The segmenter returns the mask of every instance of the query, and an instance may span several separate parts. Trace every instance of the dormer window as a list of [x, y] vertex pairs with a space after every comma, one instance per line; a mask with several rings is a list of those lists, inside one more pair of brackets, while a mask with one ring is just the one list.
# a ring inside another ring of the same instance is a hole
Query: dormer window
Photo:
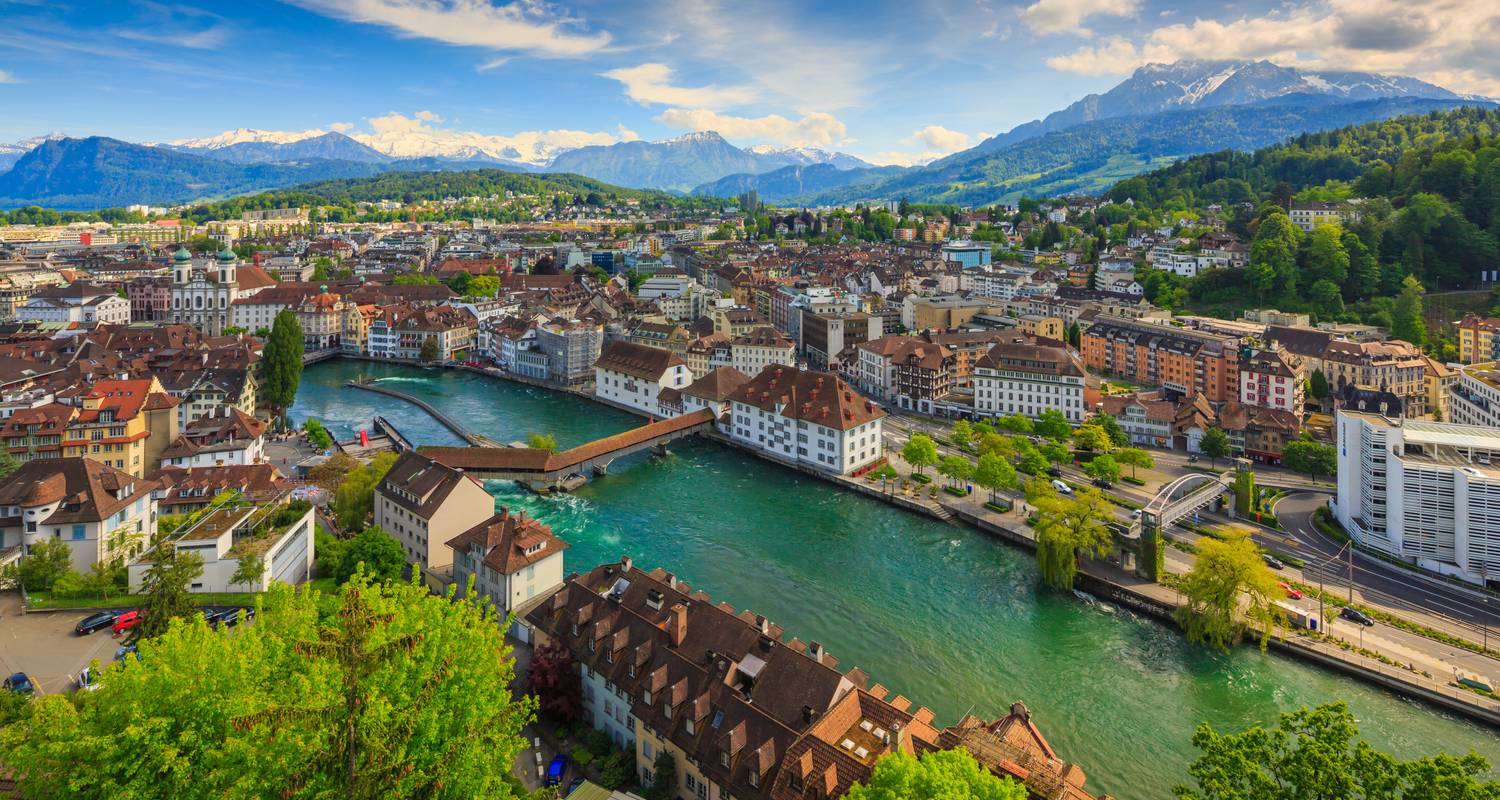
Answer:
[[693, 735], [695, 732], [695, 724], [693, 719], [690, 717], [685, 720], [685, 727], [686, 731], [689, 735]]
[[664, 703], [663, 710], [664, 716], [670, 720], [672, 716], [672, 707], [669, 701], [668, 703]]
[[727, 750], [720, 752], [720, 760], [721, 766], [726, 768], [729, 767], [729, 754]]
[[649, 706], [652, 702], [652, 691], [646, 688], [643, 692], [643, 702]]

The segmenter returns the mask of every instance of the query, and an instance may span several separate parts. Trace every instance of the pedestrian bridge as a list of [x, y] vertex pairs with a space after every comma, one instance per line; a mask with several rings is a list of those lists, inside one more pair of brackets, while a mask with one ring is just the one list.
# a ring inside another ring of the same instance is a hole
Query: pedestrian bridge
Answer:
[[566, 491], [580, 485], [591, 475], [604, 475], [614, 459], [648, 450], [662, 451], [667, 443], [711, 429], [716, 419], [711, 409], [704, 409], [687, 414], [658, 421], [560, 452], [528, 447], [459, 447], [423, 446], [417, 451], [451, 468], [461, 469], [481, 480], [506, 480], [521, 483], [536, 491]]

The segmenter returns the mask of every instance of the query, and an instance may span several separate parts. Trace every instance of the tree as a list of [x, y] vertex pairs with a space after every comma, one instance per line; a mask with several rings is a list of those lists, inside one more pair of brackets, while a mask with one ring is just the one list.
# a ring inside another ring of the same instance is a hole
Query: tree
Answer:
[[903, 448], [901, 454], [904, 459], [916, 469], [917, 474], [924, 474], [925, 467], [936, 464], [938, 460], [938, 449], [931, 437], [925, 434], [914, 434]]
[[1121, 448], [1129, 444], [1129, 436], [1112, 415], [1104, 413], [1100, 413], [1091, 418], [1090, 424], [1103, 429], [1108, 434], [1112, 447]]
[[1308, 474], [1315, 481], [1319, 475], [1334, 475], [1337, 469], [1337, 453], [1333, 447], [1316, 442], [1305, 436], [1302, 438], [1288, 442], [1284, 445], [1282, 455], [1282, 465], [1295, 471]]
[[16, 471], [22, 466], [22, 462], [8, 453], [4, 452], [0, 452], [0, 479], [7, 477]]
[[1119, 462], [1112, 455], [1099, 455], [1083, 465], [1083, 471], [1093, 478], [1113, 483], [1119, 480], [1121, 470]]
[[957, 446], [965, 447], [972, 445], [974, 434], [973, 428], [968, 420], [960, 419], [954, 423], [952, 430], [952, 441]]
[[1073, 432], [1073, 442], [1080, 449], [1098, 453], [1107, 453], [1114, 447], [1110, 434], [1103, 428], [1092, 423], [1081, 426]]
[[1024, 415], [1017, 413], [1001, 417], [995, 422], [998, 428], [1013, 434], [1028, 435], [1032, 433], [1034, 429], [1033, 421]]
[[1017, 469], [1004, 456], [994, 453], [985, 453], [980, 456], [974, 474], [975, 483], [990, 491], [990, 500], [994, 502], [997, 491], [1015, 489], [1018, 485]]
[[351, 456], [341, 452], [336, 452], [309, 470], [308, 475], [308, 481], [332, 494], [350, 471], [359, 466], [359, 462]]
[[305, 422], [303, 428], [309, 443], [319, 450], [325, 450], [332, 447], [333, 439], [319, 419], [309, 417]]
[[[1190, 640], [1225, 651], [1238, 640], [1246, 628], [1245, 619], [1257, 629], [1262, 650], [1268, 641], [1275, 616], [1274, 598], [1279, 590], [1276, 577], [1265, 563], [1258, 549], [1248, 535], [1236, 533], [1225, 538], [1201, 537], [1196, 544], [1197, 552], [1192, 568], [1181, 580], [1179, 587], [1185, 601], [1175, 614]], [[1242, 598], [1249, 599], [1241, 618]]]
[[277, 420], [282, 419], [287, 408], [294, 402], [300, 383], [303, 367], [304, 344], [303, 333], [295, 315], [290, 309], [282, 309], [276, 316], [262, 355], [261, 364], [263, 378], [259, 396], [272, 409]]
[[266, 566], [263, 556], [257, 553], [247, 553], [238, 557], [237, 568], [230, 579], [230, 585], [239, 585], [248, 587], [259, 583], [265, 572]]
[[1227, 435], [1221, 428], [1209, 428], [1203, 435], [1199, 444], [1200, 450], [1211, 458], [1211, 464], [1215, 467], [1218, 459], [1228, 456], [1232, 449]]
[[395, 461], [396, 453], [382, 453], [375, 456], [370, 463], [358, 466], [348, 472], [335, 491], [331, 506], [339, 525], [346, 530], [361, 529], [373, 510], [373, 491]]
[[426, 363], [431, 363], [437, 361], [441, 358], [441, 348], [436, 336], [427, 336], [423, 341], [419, 349], [419, 356], [420, 360]]
[[965, 457], [954, 455], [942, 457], [938, 466], [938, 472], [945, 477], [950, 485], [960, 484], [972, 474], [973, 464]]
[[554, 434], [548, 433], [532, 433], [528, 438], [528, 446], [533, 449], [545, 450], [552, 453], [558, 452], [559, 446]]
[[1299, 241], [1300, 230], [1282, 210], [1276, 209], [1268, 212], [1261, 218], [1250, 246], [1249, 261], [1251, 281], [1259, 293], [1261, 301], [1268, 299], [1272, 289], [1290, 295], [1296, 291]]
[[173, 542], [160, 539], [150, 557], [150, 565], [142, 579], [141, 624], [132, 630], [131, 641], [155, 638], [167, 632], [172, 620], [188, 618], [197, 614], [198, 608], [190, 593], [190, 585], [203, 574], [203, 559], [196, 553], [179, 551]]
[[1068, 438], [1072, 432], [1072, 426], [1060, 410], [1052, 408], [1043, 409], [1034, 426], [1035, 433], [1046, 438], [1060, 441]]
[[408, 564], [406, 554], [400, 543], [375, 525], [365, 529], [344, 544], [334, 576], [337, 583], [342, 584], [347, 582], [361, 569], [374, 582], [390, 582], [400, 580]]
[[675, 800], [677, 784], [677, 767], [675, 757], [665, 748], [661, 748], [653, 763], [652, 777], [651, 782], [645, 793], [645, 800]]
[[582, 686], [577, 663], [567, 645], [558, 640], [534, 649], [526, 680], [526, 691], [537, 698], [540, 712], [557, 721], [572, 722], [583, 718]]
[[1307, 391], [1310, 396], [1320, 401], [1328, 396], [1330, 387], [1326, 375], [1319, 369], [1313, 371], [1309, 377]]
[[58, 579], [71, 569], [71, 548], [59, 538], [44, 537], [29, 546], [27, 554], [16, 564], [7, 567], [4, 573], [5, 579], [16, 581], [29, 592], [50, 591]]
[[1354, 716], [1342, 701], [1281, 714], [1278, 725], [1270, 731], [1258, 726], [1236, 734], [1220, 734], [1206, 723], [1199, 725], [1192, 739], [1201, 754], [1187, 770], [1197, 787], [1178, 786], [1173, 789], [1178, 800], [1314, 800], [1318, 798], [1360, 798], [1367, 800], [1491, 800], [1500, 796], [1500, 783], [1488, 779], [1489, 762], [1472, 751], [1462, 757], [1443, 754], [1403, 762], [1375, 749], [1359, 737]]
[[1136, 468], [1153, 468], [1155, 463], [1154, 457], [1144, 449], [1136, 448], [1123, 448], [1114, 453], [1115, 460], [1122, 464], [1130, 466], [1132, 479], [1136, 476]]
[[1421, 283], [1411, 274], [1403, 279], [1401, 288], [1395, 300], [1392, 312], [1392, 338], [1412, 343], [1420, 347], [1426, 342], [1426, 327], [1423, 315], [1423, 297], [1425, 290]]
[[994, 432], [979, 434], [976, 450], [982, 456], [986, 454], [994, 454], [1009, 459], [1015, 452], [1015, 446], [1011, 438]]
[[1038, 449], [1040, 453], [1050, 464], [1059, 465], [1070, 462], [1072, 458], [1072, 452], [1062, 442], [1049, 440], [1044, 442]]
[[1082, 489], [1074, 496], [1063, 496], [1044, 481], [1034, 479], [1028, 487], [1028, 500], [1037, 508], [1036, 534], [1038, 563], [1044, 584], [1059, 589], [1072, 589], [1078, 565], [1077, 560], [1080, 555], [1100, 556], [1108, 552], [1114, 538], [1106, 525], [1112, 514], [1111, 505], [1099, 492], [1092, 489]]
[[884, 755], [876, 762], [867, 782], [851, 786], [843, 797], [847, 800], [1026, 800], [1029, 796], [1025, 785], [1008, 777], [999, 777], [982, 765], [964, 748], [928, 751], [919, 757], [898, 751]]
[[[185, 797], [383, 798], [387, 797], [506, 798], [513, 795], [508, 779], [515, 757], [525, 745], [519, 730], [533, 717], [534, 700], [510, 695], [513, 663], [502, 625], [489, 604], [476, 599], [431, 597], [421, 584], [372, 585], [358, 579], [342, 587], [332, 614], [319, 614], [320, 594], [277, 585], [263, 597], [256, 622], [227, 637], [198, 621], [175, 625], [159, 638], [141, 643], [140, 661], [109, 671], [108, 691], [96, 693], [89, 703], [74, 705], [66, 695], [48, 695], [35, 703], [30, 718], [0, 732], [0, 746], [28, 798]], [[193, 675], [192, 685], [221, 687], [219, 691], [185, 691], [184, 675]]]
[[484, 299], [494, 298], [500, 289], [501, 283], [498, 277], [490, 275], [476, 276], [470, 281], [467, 294], [473, 297]]
[[1048, 459], [1036, 448], [1027, 441], [1024, 447], [1019, 449], [1016, 465], [1018, 471], [1029, 475], [1036, 476], [1044, 474], [1049, 464]]

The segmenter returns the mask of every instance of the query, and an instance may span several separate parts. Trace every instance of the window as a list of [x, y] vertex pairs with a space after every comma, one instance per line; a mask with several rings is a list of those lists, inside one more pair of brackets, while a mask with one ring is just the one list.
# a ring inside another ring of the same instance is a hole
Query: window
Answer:
[[72, 540], [81, 540], [85, 539], [85, 526], [80, 524], [76, 524], [72, 526]]

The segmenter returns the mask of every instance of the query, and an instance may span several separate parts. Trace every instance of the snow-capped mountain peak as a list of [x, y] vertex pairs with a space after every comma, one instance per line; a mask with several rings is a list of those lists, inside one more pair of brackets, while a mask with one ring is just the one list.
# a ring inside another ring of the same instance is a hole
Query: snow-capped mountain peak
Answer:
[[64, 133], [55, 131], [45, 135], [32, 137], [13, 143], [0, 143], [0, 154], [18, 154], [28, 152], [44, 142], [61, 140], [69, 137]]
[[217, 149], [247, 142], [253, 142], [275, 144], [288, 144], [325, 135], [328, 132], [321, 129], [310, 129], [296, 132], [286, 131], [274, 131], [246, 128], [237, 128], [210, 137], [182, 139], [170, 143], [180, 147], [199, 149]]

